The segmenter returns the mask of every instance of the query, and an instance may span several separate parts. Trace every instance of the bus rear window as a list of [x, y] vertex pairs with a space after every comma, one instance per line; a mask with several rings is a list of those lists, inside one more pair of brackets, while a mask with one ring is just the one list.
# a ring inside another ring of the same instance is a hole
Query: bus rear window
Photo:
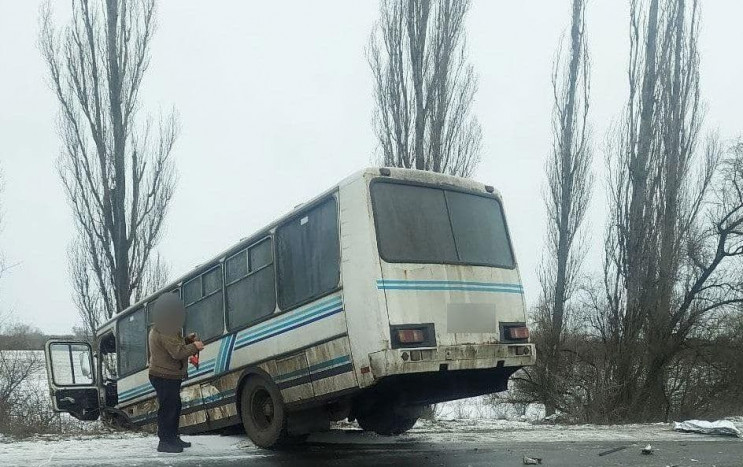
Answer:
[[501, 206], [497, 199], [478, 195], [422, 186], [384, 182], [372, 183], [371, 192], [374, 210], [380, 255], [386, 262], [397, 262], [480, 265], [508, 268], [515, 266], [509, 242]]

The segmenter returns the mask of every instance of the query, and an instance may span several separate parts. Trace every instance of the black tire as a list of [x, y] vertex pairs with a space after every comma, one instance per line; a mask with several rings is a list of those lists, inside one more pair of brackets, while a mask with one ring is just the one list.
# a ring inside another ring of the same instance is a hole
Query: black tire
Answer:
[[406, 418], [400, 417], [396, 419], [396, 424], [393, 428], [393, 434], [398, 435], [402, 434], [408, 431], [414, 427], [418, 420], [417, 416], [416, 418]]
[[357, 421], [360, 427], [365, 431], [372, 431], [380, 435], [386, 436], [399, 435], [408, 431], [413, 428], [419, 417], [409, 414], [403, 415], [399, 413], [392, 407], [388, 405], [377, 405], [372, 411], [357, 415]]
[[241, 415], [246, 434], [256, 446], [268, 449], [277, 447], [285, 437], [286, 415], [283, 399], [279, 390], [275, 383], [260, 376], [256, 375], [250, 377], [243, 387], [241, 394]]

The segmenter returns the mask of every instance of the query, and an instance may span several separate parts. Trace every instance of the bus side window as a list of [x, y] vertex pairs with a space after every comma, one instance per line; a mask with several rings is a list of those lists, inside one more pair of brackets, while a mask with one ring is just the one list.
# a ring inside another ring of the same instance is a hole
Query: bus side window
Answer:
[[99, 357], [101, 360], [101, 370], [103, 381], [113, 380], [117, 380], [117, 360], [116, 341], [113, 333], [111, 332], [102, 337], [99, 343]]
[[116, 340], [118, 353], [117, 357], [120, 377], [136, 372], [145, 368], [147, 364], [147, 319], [145, 313], [145, 308], [141, 308], [125, 316], [118, 321], [117, 328], [117, 338]]
[[276, 231], [277, 254], [278, 296], [279, 307], [284, 311], [295, 307], [329, 293], [337, 288], [340, 280], [340, 254], [337, 211], [337, 204], [335, 198], [331, 197], [319, 205], [278, 227]]
[[183, 298], [186, 308], [186, 314], [185, 333], [197, 333], [201, 340], [207, 341], [223, 334], [224, 330], [223, 295], [223, 283], [222, 266], [221, 264], [196, 277], [183, 285]]
[[272, 246], [272, 240], [267, 238], [227, 259], [226, 264], [226, 299], [228, 327], [231, 332], [272, 314], [275, 310], [276, 305], [274, 272]]

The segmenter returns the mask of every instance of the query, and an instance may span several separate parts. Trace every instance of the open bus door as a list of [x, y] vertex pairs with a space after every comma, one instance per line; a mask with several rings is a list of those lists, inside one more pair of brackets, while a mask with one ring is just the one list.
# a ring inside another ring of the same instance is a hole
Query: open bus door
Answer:
[[97, 420], [100, 414], [99, 390], [95, 383], [93, 360], [91, 347], [87, 342], [75, 341], [49, 340], [45, 346], [46, 367], [53, 407], [56, 412], [67, 412], [76, 418], [87, 421]]

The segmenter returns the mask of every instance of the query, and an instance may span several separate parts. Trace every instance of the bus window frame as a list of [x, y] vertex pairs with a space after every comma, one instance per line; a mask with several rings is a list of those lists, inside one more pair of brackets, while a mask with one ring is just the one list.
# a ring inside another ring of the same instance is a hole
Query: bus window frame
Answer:
[[[231, 281], [227, 284], [226, 277], [226, 265], [224, 269], [225, 278], [224, 285], [225, 292], [224, 301], [225, 327], [227, 331], [226, 334], [230, 334], [236, 332], [249, 328], [280, 314], [278, 303], [278, 284], [276, 262], [275, 240], [273, 235], [267, 234], [245, 247], [226, 257], [224, 261], [224, 265], [231, 259], [245, 252], [245, 258], [247, 265], [247, 274]], [[234, 327], [230, 327], [229, 314], [227, 308], [227, 287], [258, 273], [269, 267], [273, 267], [274, 297], [274, 302], [273, 312], [269, 314], [242, 325]], [[259, 245], [266, 241], [271, 241], [271, 251], [272, 259], [270, 263], [266, 264], [255, 270], [251, 270], [249, 251], [250, 249]]]
[[[117, 370], [118, 374], [116, 380], [119, 381], [124, 378], [130, 376], [146, 369], [149, 367], [149, 355], [148, 322], [147, 324], [148, 316], [146, 304], [141, 304], [140, 307], [116, 320], [116, 331], [115, 335], [117, 354]], [[139, 312], [143, 312], [145, 314], [144, 318], [145, 328], [145, 365], [140, 368], [124, 373], [121, 370], [121, 347], [120, 342], [121, 330], [119, 325], [121, 321], [134, 315]]]
[[[54, 342], [49, 345], [49, 353], [51, 359], [52, 346], [58, 345], [67, 347], [67, 352], [70, 358], [70, 364], [72, 372], [73, 384], [66, 384], [58, 383], [56, 379], [57, 375], [54, 369], [54, 363], [50, 363], [52, 378], [51, 382], [53, 386], [61, 388], [82, 388], [94, 386], [98, 387], [97, 381], [98, 381], [97, 375], [95, 369], [95, 363], [93, 357], [94, 352], [93, 347], [90, 343], [81, 341], [60, 341], [58, 342]], [[89, 351], [88, 355], [91, 371], [90, 379], [93, 382], [85, 384], [78, 384], [74, 383], [74, 364], [72, 360], [72, 346], [87, 346]]]
[[[433, 264], [463, 266], [474, 266], [510, 270], [514, 270], [518, 268], [518, 263], [513, 246], [509, 227], [502, 201], [499, 197], [492, 193], [474, 191], [470, 189], [449, 185], [376, 177], [369, 182], [369, 197], [372, 207], [372, 213], [376, 244], [376, 251], [382, 261], [389, 264]], [[505, 230], [507, 242], [510, 249], [513, 260], [513, 264], [509, 266], [501, 265], [495, 265], [488, 263], [475, 263], [458, 261], [456, 262], [449, 261], [445, 262], [433, 262], [426, 260], [408, 260], [404, 261], [390, 260], [385, 258], [380, 248], [380, 241], [379, 230], [377, 221], [378, 209], [377, 204], [372, 193], [373, 186], [379, 183], [394, 184], [414, 186], [436, 189], [443, 191], [452, 191], [481, 197], [495, 200], [499, 204]]]
[[[222, 319], [222, 333], [208, 339], [201, 339], [201, 336], [198, 336], [205, 345], [216, 341], [222, 338], [230, 332], [225, 332], [226, 328], [226, 313], [225, 290], [225, 269], [223, 260], [219, 260], [214, 264], [203, 269], [200, 273], [195, 276], [183, 281], [179, 288], [181, 292], [186, 284], [198, 279], [200, 282], [201, 293], [204, 294], [204, 283], [203, 276], [211, 272], [215, 269], [221, 268], [221, 287], [207, 295], [203, 295], [198, 299], [188, 304], [181, 298], [184, 304], [185, 314], [187, 319], [188, 313], [188, 307], [196, 304], [222, 291], [222, 309], [221, 313]], [[184, 319], [184, 325], [182, 329], [182, 333], [186, 333], [186, 322]]]
[[[275, 279], [276, 285], [276, 305], [279, 310], [274, 316], [289, 312], [337, 292], [342, 289], [342, 278], [341, 265], [343, 260], [342, 255], [340, 224], [340, 204], [335, 191], [311, 204], [306, 206], [302, 206], [302, 209], [275, 226], [273, 235], [274, 239], [273, 245], [274, 251]], [[296, 303], [282, 310], [279, 300], [280, 280], [277, 261], [279, 257], [278, 252], [278, 243], [275, 239], [280, 228], [302, 218], [309, 212], [319, 207], [332, 199], [334, 201], [336, 218], [336, 228], [338, 235], [337, 248], [338, 246], [338, 260], [337, 265], [338, 277], [336, 286], [329, 290], [320, 294], [314, 295]]]

